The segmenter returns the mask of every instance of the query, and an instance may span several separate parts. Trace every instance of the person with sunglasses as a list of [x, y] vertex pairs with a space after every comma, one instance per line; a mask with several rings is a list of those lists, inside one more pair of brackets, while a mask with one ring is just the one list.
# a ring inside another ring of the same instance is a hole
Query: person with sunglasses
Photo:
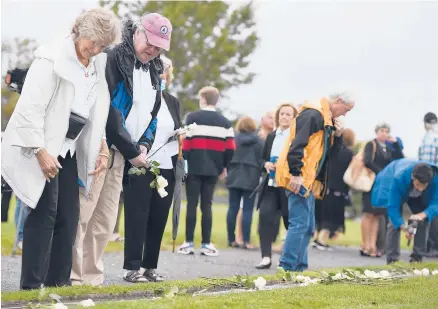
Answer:
[[[162, 104], [161, 85], [161, 80], [160, 76], [163, 72], [163, 63], [158, 57], [163, 50], [168, 51], [170, 47], [172, 25], [167, 18], [157, 13], [150, 13], [142, 16], [139, 21], [135, 22], [131, 20], [125, 21], [122, 36], [122, 43], [107, 52], [108, 61], [106, 68], [106, 76], [111, 97], [111, 102], [106, 129], [106, 139], [110, 152], [110, 160], [105, 173], [98, 178], [93, 185], [91, 194], [87, 199], [81, 194], [81, 210], [73, 257], [73, 266], [71, 278], [74, 284], [81, 284], [102, 285], [104, 280], [102, 256], [111, 237], [117, 220], [118, 206], [123, 180], [129, 181], [127, 172], [132, 166], [139, 167], [146, 167], [147, 163], [146, 155], [153, 145], [157, 126], [157, 116]], [[140, 269], [141, 260], [124, 265], [125, 272], [124, 279], [131, 282], [148, 281]], [[127, 228], [125, 236], [125, 256], [130, 247], [132, 239]], [[125, 227], [136, 225], [125, 218]], [[138, 205], [129, 205], [125, 202], [125, 214], [129, 207], [138, 207]]]

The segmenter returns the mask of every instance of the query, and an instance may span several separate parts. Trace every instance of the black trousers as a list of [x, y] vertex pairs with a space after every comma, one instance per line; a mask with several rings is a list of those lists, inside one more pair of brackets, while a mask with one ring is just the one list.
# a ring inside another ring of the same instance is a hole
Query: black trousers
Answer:
[[80, 207], [78, 177], [76, 157], [67, 153], [66, 159], [58, 158], [62, 168], [56, 177], [46, 184], [42, 195], [35, 209], [31, 210], [26, 219], [23, 232], [22, 270], [21, 275], [21, 289], [38, 289], [43, 284], [48, 287], [69, 285], [72, 265], [72, 252], [78, 224]]
[[7, 191], [2, 193], [1, 202], [1, 222], [8, 222], [8, 214], [10, 202], [12, 195], [12, 191]]
[[267, 186], [264, 191], [261, 197], [259, 215], [259, 231], [261, 251], [262, 257], [272, 257], [272, 242], [274, 241], [276, 229], [276, 222], [278, 219], [277, 213], [281, 213], [283, 220], [283, 224], [287, 230], [288, 224], [288, 200], [286, 195], [284, 189], [276, 187], [271, 187]]
[[212, 201], [216, 184], [219, 177], [211, 176], [188, 175], [186, 182], [187, 209], [186, 220], [186, 242], [193, 242], [194, 238], [194, 232], [197, 219], [197, 207], [200, 196], [201, 200], [201, 205], [202, 216], [201, 220], [202, 232], [202, 244], [209, 244], [211, 241], [212, 219]]
[[123, 269], [128, 270], [139, 270], [141, 266], [146, 269], [156, 269], [157, 267], [161, 243], [173, 197], [175, 182], [174, 170], [163, 169], [159, 172], [168, 182], [168, 186], [165, 188], [168, 194], [165, 198], [160, 197], [156, 188], [151, 188], [150, 183], [156, 178], [153, 174], [147, 171], [145, 175], [130, 175], [128, 183], [124, 184], [123, 190], [124, 194], [125, 230], [124, 261]]

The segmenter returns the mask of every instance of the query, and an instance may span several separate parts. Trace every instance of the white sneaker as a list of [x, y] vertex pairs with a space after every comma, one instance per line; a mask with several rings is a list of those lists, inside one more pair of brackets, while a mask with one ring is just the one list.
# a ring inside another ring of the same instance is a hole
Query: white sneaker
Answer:
[[201, 249], [201, 255], [203, 255], [215, 257], [219, 255], [219, 251], [216, 249], [214, 245], [210, 243], [211, 244], [202, 244]]
[[195, 253], [194, 246], [192, 242], [184, 242], [179, 248], [177, 251], [177, 253], [181, 254], [186, 255], [194, 254]]

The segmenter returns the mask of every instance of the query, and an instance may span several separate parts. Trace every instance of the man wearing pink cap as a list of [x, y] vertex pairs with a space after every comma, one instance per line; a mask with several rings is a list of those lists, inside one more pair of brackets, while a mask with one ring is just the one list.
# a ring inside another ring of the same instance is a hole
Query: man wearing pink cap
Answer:
[[[119, 199], [123, 183], [129, 184], [130, 179], [126, 172], [133, 166], [146, 166], [146, 156], [153, 144], [157, 127], [157, 115], [161, 105], [161, 81], [160, 76], [163, 72], [163, 63], [158, 57], [163, 50], [168, 51], [170, 47], [172, 25], [168, 19], [157, 13], [143, 15], [139, 22], [127, 21], [124, 26], [122, 43], [107, 52], [106, 78], [110, 92], [111, 102], [106, 128], [106, 137], [111, 156], [107, 170], [95, 180], [88, 198], [81, 194], [80, 218], [73, 255], [73, 264], [71, 278], [73, 284], [81, 284], [102, 285], [104, 280], [102, 257], [116, 224]], [[132, 282], [158, 281], [161, 277], [155, 273], [156, 262], [142, 263], [142, 259], [149, 261], [148, 257], [142, 257], [144, 238], [144, 222], [140, 222], [145, 207], [141, 202], [129, 204], [125, 198], [125, 258], [124, 269], [127, 270], [123, 279]], [[154, 235], [149, 234], [147, 239], [154, 239]]]

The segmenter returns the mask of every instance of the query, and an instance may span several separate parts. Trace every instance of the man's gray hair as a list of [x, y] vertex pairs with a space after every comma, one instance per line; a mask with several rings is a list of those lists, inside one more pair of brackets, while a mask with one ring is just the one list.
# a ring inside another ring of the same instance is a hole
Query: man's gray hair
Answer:
[[353, 97], [350, 93], [346, 92], [337, 92], [339, 93], [334, 93], [329, 96], [329, 99], [333, 101], [335, 101], [339, 99], [345, 104], [355, 104], [355, 101]]

